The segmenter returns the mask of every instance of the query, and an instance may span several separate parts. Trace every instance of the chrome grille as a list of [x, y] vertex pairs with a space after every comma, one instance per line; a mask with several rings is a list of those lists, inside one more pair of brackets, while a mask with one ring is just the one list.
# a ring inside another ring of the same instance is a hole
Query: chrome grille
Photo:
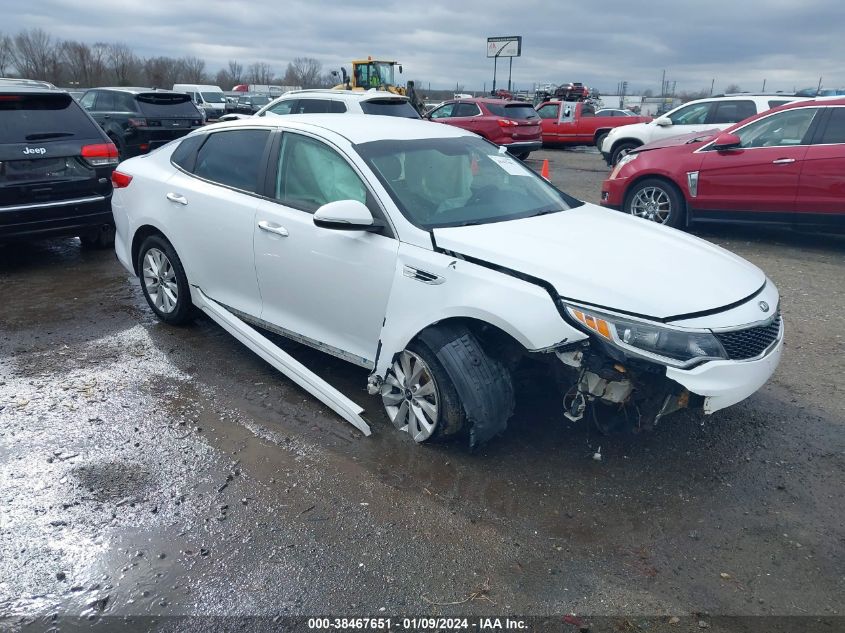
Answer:
[[719, 332], [715, 334], [731, 360], [744, 360], [760, 356], [776, 341], [780, 331], [781, 323], [781, 315], [779, 311], [769, 324], [745, 329], [725, 332]]

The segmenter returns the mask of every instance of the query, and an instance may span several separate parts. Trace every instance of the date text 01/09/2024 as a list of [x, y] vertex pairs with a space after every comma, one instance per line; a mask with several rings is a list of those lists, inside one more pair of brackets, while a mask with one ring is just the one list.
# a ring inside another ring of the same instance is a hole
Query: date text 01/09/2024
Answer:
[[528, 629], [525, 620], [510, 618], [453, 618], [431, 617], [407, 618], [383, 618], [354, 617], [352, 618], [308, 618], [307, 627], [312, 630], [405, 630], [409, 631], [428, 630], [522, 630]]

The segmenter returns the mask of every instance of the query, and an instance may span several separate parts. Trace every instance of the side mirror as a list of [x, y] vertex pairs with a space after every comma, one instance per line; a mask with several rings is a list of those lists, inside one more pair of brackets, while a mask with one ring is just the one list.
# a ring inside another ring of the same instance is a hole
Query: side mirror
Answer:
[[673, 125], [673, 123], [671, 119], [665, 116], [661, 116], [653, 120], [655, 124], [661, 127], [669, 127]]
[[719, 151], [739, 148], [741, 144], [741, 139], [736, 134], [728, 133], [722, 133], [717, 136], [712, 148]]
[[356, 200], [342, 200], [328, 203], [318, 208], [313, 215], [313, 221], [315, 225], [322, 228], [340, 230], [358, 230], [371, 231], [380, 229], [381, 225], [376, 222], [367, 206]]

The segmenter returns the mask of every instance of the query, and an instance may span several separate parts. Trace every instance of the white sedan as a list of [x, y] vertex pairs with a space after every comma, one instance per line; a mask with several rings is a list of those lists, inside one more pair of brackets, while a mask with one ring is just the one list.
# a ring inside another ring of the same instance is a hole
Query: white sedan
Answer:
[[138, 278], [151, 309], [165, 323], [186, 323], [196, 307], [367, 434], [371, 431], [358, 406], [272, 344], [261, 332], [274, 331], [370, 370], [368, 391], [380, 396], [389, 419], [418, 442], [465, 432], [474, 445], [503, 431], [514, 406], [513, 368], [525, 358], [547, 365], [549, 375], [557, 378], [566, 416], [576, 421], [587, 414], [609, 427], [614, 420], [646, 428], [678, 408], [695, 407], [710, 413], [743, 400], [768, 381], [780, 359], [784, 335], [777, 288], [758, 268], [727, 251], [690, 235], [578, 201], [557, 189], [493, 145], [460, 128], [388, 117], [302, 115], [237, 121], [205, 127], [149, 155], [122, 162], [113, 177], [117, 257]]

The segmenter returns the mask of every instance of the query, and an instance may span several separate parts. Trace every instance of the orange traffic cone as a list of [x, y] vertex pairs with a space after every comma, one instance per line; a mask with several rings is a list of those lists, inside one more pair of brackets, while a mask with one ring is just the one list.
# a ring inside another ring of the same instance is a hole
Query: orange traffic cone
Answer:
[[548, 181], [550, 181], [549, 170], [549, 164], [548, 159], [544, 159], [541, 170], [541, 176]]

